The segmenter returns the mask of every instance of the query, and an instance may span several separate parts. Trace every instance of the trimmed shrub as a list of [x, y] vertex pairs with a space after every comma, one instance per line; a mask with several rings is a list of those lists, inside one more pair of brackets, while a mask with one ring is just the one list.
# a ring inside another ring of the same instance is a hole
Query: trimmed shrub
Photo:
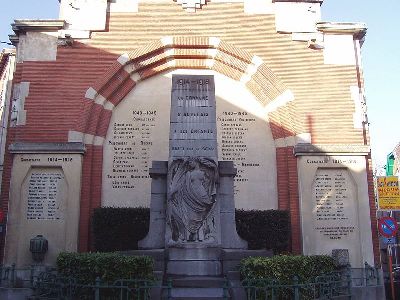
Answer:
[[58, 273], [63, 276], [76, 278], [80, 284], [93, 284], [98, 276], [103, 282], [112, 283], [118, 279], [153, 279], [153, 268], [154, 262], [152, 258], [147, 256], [125, 256], [114, 253], [73, 253], [61, 252], [57, 258], [57, 263]]
[[242, 260], [240, 266], [240, 274], [242, 279], [276, 279], [282, 284], [291, 284], [294, 276], [298, 277], [300, 283], [306, 283], [320, 275], [330, 273], [335, 271], [335, 264], [333, 258], [325, 255], [305, 256], [300, 255], [296, 256], [284, 255], [267, 258], [265, 257], [250, 257]]
[[[146, 236], [149, 228], [150, 212], [149, 208], [122, 208], [107, 207], [95, 209], [92, 219], [95, 249], [100, 252], [108, 252], [130, 250], [134, 250], [138, 248], [138, 242]], [[290, 237], [290, 220], [288, 211], [272, 210], [261, 211], [259, 210], [236, 210], [236, 223], [238, 234], [249, 243], [249, 249], [271, 249], [276, 253], [282, 253], [289, 251]]]
[[107, 252], [129, 250], [133, 250], [138, 249], [138, 242], [146, 236], [149, 228], [149, 224], [150, 212], [149, 208], [145, 208], [141, 207], [137, 208], [123, 208], [106, 207], [95, 209], [92, 219], [95, 249], [101, 252]]
[[244, 239], [248, 241], [249, 249], [272, 249], [275, 254], [289, 251], [290, 239], [291, 234], [290, 227], [290, 219], [288, 211], [276, 210], [267, 210], [263, 211], [259, 210], [236, 210], [236, 225], [238, 234]]

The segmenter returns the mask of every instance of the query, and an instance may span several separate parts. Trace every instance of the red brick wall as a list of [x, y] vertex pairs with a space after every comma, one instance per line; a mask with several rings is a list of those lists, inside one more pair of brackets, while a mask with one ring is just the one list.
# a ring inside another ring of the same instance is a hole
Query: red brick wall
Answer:
[[[255, 54], [264, 61], [246, 85], [261, 103], [268, 104], [289, 88], [294, 94], [295, 100], [269, 114], [270, 124], [274, 139], [280, 139], [311, 131], [313, 144], [364, 144], [364, 138], [362, 129], [354, 129], [352, 115], [355, 109], [350, 94], [350, 86], [358, 84], [357, 70], [355, 66], [340, 66], [324, 65], [322, 51], [309, 49], [305, 42], [293, 42], [290, 34], [276, 33], [274, 15], [251, 15], [243, 13], [243, 3], [210, 3], [194, 14], [188, 14], [178, 5], [148, 3], [140, 5], [139, 13], [108, 14], [108, 31], [93, 33], [91, 40], [75, 41], [72, 47], [59, 46], [56, 61], [44, 62], [25, 62], [17, 65], [15, 82], [30, 81], [30, 92], [24, 103], [27, 114], [26, 125], [9, 130], [8, 143], [21, 141], [28, 142], [68, 142], [68, 132], [72, 130], [101, 137], [105, 137], [112, 112], [84, 97], [87, 90], [90, 86], [109, 100], [112, 104], [117, 105], [136, 84], [116, 60], [121, 54], [128, 53], [131, 64], [138, 70], [138, 74], [144, 79], [170, 69], [169, 61], [173, 59], [176, 68], [207, 68], [206, 59], [214, 59], [213, 70], [237, 80], [241, 78]], [[93, 209], [101, 205], [102, 146], [87, 145], [87, 152], [83, 159], [79, 251], [91, 250], [90, 229], [90, 216]], [[301, 241], [297, 166], [292, 147], [280, 147], [276, 149], [279, 209], [290, 209], [292, 228], [292, 250], [297, 253], [301, 253]], [[3, 209], [7, 210], [9, 183], [11, 172], [11, 156], [7, 153], [3, 180], [2, 203]], [[174, 36], [173, 45], [167, 46], [175, 49], [174, 57], [166, 57], [161, 37]], [[217, 37], [221, 39], [216, 58], [211, 58], [206, 50], [212, 48], [207, 37]], [[374, 204], [369, 173], [371, 208]], [[373, 220], [374, 243], [377, 248], [377, 238]], [[370, 213], [374, 221], [374, 209]]]

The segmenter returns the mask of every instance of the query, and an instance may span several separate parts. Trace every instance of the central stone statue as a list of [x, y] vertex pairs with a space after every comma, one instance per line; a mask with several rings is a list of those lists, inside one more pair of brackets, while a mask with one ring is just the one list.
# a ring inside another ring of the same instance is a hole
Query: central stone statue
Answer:
[[218, 172], [217, 165], [212, 159], [200, 157], [189, 157], [189, 158], [173, 160], [169, 168], [168, 178], [169, 182], [169, 190], [167, 198], [168, 206], [168, 222], [171, 228], [172, 238], [173, 242], [193, 242], [214, 241], [215, 222], [213, 214], [213, 210], [216, 199], [216, 185], [218, 177]]

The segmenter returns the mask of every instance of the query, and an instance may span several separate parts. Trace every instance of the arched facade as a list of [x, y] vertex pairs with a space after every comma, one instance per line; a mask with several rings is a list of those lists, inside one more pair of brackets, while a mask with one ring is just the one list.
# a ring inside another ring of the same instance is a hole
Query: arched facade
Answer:
[[[296, 166], [296, 160], [293, 154], [293, 144], [288, 143], [284, 140], [295, 139], [298, 134], [294, 106], [292, 102], [295, 96], [260, 58], [214, 37], [181, 37], [165, 37], [125, 54], [121, 55], [113, 65], [88, 88], [78, 122], [73, 130], [69, 134], [69, 142], [83, 141], [88, 149], [83, 160], [83, 181], [81, 196], [80, 238], [79, 249], [85, 251], [90, 249], [90, 240], [89, 236], [90, 216], [92, 209], [101, 206], [101, 199], [103, 147], [113, 110], [139, 82], [166, 71], [176, 69], [206, 69], [215, 71], [231, 78], [247, 88], [265, 108], [265, 114], [269, 116], [271, 130], [273, 137], [276, 142], [276, 150], [279, 209], [285, 209], [298, 210], [298, 195], [290, 185], [297, 182], [296, 172], [289, 177], [288, 168]], [[292, 240], [294, 252], [300, 252], [300, 237], [295, 225], [299, 223], [298, 214], [292, 214], [293, 233]]]

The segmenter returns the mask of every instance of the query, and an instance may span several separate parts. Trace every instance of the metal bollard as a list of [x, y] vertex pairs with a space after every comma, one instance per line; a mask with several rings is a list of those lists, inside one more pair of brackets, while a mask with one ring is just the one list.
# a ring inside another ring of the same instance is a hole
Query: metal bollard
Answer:
[[294, 300], [299, 300], [300, 298], [299, 291], [299, 287], [298, 285], [299, 281], [297, 276], [295, 276], [293, 277], [294, 289]]
[[101, 281], [99, 277], [96, 277], [95, 284], [95, 300], [100, 300], [100, 289]]

